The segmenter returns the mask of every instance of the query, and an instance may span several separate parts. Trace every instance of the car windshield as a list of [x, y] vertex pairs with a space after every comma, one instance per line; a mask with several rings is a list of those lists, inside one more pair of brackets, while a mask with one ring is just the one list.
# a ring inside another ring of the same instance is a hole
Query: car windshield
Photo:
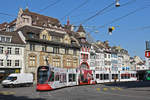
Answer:
[[17, 77], [14, 77], [10, 76], [6, 78], [6, 80], [10, 80], [13, 81], [17, 79]]

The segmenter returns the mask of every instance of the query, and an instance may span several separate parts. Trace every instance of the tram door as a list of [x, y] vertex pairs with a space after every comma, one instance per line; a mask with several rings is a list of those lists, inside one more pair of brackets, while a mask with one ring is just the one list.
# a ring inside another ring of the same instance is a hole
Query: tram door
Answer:
[[79, 83], [82, 84], [90, 84], [90, 82], [92, 79], [92, 70], [87, 70], [83, 69], [81, 70], [80, 70]]

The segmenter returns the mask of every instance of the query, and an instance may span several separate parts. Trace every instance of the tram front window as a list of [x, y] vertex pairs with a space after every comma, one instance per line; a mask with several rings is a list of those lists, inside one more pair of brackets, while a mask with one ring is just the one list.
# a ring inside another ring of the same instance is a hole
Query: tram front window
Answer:
[[37, 72], [38, 76], [37, 79], [39, 84], [44, 84], [48, 82], [48, 75], [49, 77], [48, 72], [48, 68], [46, 67], [42, 67], [38, 69], [38, 74]]

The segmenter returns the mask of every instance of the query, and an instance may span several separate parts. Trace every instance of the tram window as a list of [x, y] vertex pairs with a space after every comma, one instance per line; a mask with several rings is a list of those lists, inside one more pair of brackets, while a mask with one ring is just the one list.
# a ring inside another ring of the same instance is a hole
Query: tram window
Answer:
[[59, 81], [59, 75], [55, 75], [55, 81]]
[[63, 77], [63, 82], [66, 82], [66, 74], [64, 72]]
[[115, 74], [116, 78], [117, 80], [118, 78], [118, 74]]
[[77, 81], [76, 80], [76, 75], [74, 74], [69, 74], [69, 82]]
[[114, 79], [115, 75], [116, 74], [112, 74], [112, 79]]
[[104, 80], [105, 80], [109, 79], [109, 75], [108, 74], [104, 74]]
[[76, 81], [76, 76], [77, 75], [73, 74], [73, 81]]
[[54, 81], [54, 72], [51, 72], [51, 74], [49, 80], [50, 82]]
[[124, 74], [121, 74], [121, 79], [124, 79]]
[[73, 81], [72, 80], [72, 74], [69, 74], [69, 82]]
[[84, 79], [84, 75], [82, 74], [80, 74], [81, 80], [82, 82]]
[[150, 77], [150, 74], [148, 74], [147, 77]]
[[103, 74], [100, 74], [100, 80], [103, 80]]
[[99, 74], [96, 74], [96, 78], [99, 79]]
[[109, 74], [106, 74], [106, 79], [109, 79]]

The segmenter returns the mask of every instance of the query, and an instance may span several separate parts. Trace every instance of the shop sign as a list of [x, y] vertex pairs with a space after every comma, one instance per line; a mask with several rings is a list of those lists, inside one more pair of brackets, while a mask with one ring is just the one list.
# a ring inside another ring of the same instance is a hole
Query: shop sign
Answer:
[[16, 68], [15, 73], [19, 73], [19, 69], [17, 69]]

